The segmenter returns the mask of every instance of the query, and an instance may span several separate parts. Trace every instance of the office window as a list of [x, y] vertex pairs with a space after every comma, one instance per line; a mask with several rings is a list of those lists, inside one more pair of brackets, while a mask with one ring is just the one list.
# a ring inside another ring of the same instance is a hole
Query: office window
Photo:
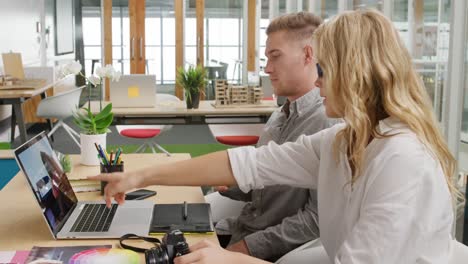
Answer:
[[146, 63], [146, 71], [150, 74], [155, 74], [158, 84], [175, 84], [175, 19], [173, 11], [173, 3], [166, 3], [163, 5], [155, 1], [149, 1], [146, 6], [145, 23], [145, 31]]
[[83, 17], [82, 23], [83, 29], [83, 37], [85, 58], [85, 62], [83, 66], [87, 75], [91, 75], [92, 71], [91, 72], [93, 61], [95, 67], [100, 66], [101, 54], [101, 20], [99, 12], [94, 8], [83, 8], [83, 13], [88, 12], [91, 14], [87, 17]]
[[211, 0], [205, 1], [205, 65], [224, 63], [228, 63], [227, 72], [227, 78], [230, 83], [237, 83], [241, 82], [243, 58], [243, 33], [245, 29], [243, 27], [243, 1], [233, 1], [223, 0], [219, 1]]
[[[413, 0], [413, 11], [408, 7], [408, 0], [394, 0], [393, 5], [392, 20], [406, 46], [412, 55], [414, 64], [418, 72], [421, 76], [432, 101], [437, 118], [441, 121], [442, 107], [442, 98], [448, 58], [448, 54], [450, 27], [448, 19], [450, 10], [450, 0], [444, 0], [440, 1], [436, 0]], [[418, 25], [422, 25], [422, 31], [418, 30], [414, 27], [410, 29], [410, 22]]]
[[382, 10], [383, 0], [363, 0], [359, 1], [352, 1], [353, 3], [353, 9], [368, 8], [380, 10]]

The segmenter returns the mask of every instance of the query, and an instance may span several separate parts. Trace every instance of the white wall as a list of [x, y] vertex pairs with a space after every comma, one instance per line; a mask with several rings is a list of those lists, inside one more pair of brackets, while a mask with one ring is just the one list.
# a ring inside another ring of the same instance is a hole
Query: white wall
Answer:
[[[40, 61], [39, 54], [39, 44], [37, 40], [38, 34], [36, 31], [36, 22], [40, 20], [40, 5], [43, 1], [31, 0], [18, 0], [14, 1], [0, 1], [0, 23], [1, 27], [0, 40], [0, 53], [5, 53], [10, 51], [19, 52], [22, 54], [22, 58], [25, 65], [39, 65]], [[0, 121], [11, 115], [11, 107], [9, 106], [0, 105]], [[0, 55], [0, 72], [3, 72], [3, 62]]]
[[[23, 63], [26, 65], [39, 65], [40, 61], [39, 52], [40, 45], [38, 41], [39, 33], [36, 32], [36, 22], [40, 22], [40, 12], [42, 1], [34, 0], [17, 0], [13, 1], [0, 1], [0, 23], [1, 27], [0, 40], [0, 53], [10, 52], [8, 51], [20, 52], [22, 55]], [[3, 63], [0, 56], [0, 67], [3, 67]]]
[[[44, 38], [47, 48], [45, 52], [46, 60], [46, 65], [42, 66], [54, 66], [57, 61], [74, 59], [75, 54], [69, 54], [61, 56], [55, 56], [54, 39], [54, 0], [14, 0], [10, 1], [4, 0], [0, 0], [0, 23], [1, 27], [0, 34], [0, 54], [12, 51], [22, 53], [23, 66], [41, 66], [40, 54], [40, 34], [36, 28], [36, 23], [41, 21], [41, 10], [44, 10], [45, 25], [43, 25], [43, 29], [49, 28], [49, 34]], [[11, 106], [0, 105], [0, 121], [11, 115]], [[0, 75], [3, 71], [3, 62], [0, 55]]]

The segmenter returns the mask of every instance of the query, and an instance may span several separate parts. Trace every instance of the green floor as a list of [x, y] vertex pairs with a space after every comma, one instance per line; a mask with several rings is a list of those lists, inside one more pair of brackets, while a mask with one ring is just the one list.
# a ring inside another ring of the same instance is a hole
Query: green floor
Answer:
[[[14, 175], [16, 175], [19, 170], [15, 160], [13, 159], [0, 159], [0, 168], [2, 168], [2, 172], [0, 176], [0, 190], [12, 179]], [[10, 144], [8, 143], [0, 142], [0, 150], [3, 149], [10, 149]]]
[[[169, 152], [172, 153], [190, 153], [192, 158], [195, 157], [214, 152], [228, 149], [229, 147], [225, 145], [217, 144], [186, 144], [174, 145], [176, 144], [166, 145], [162, 144], [161, 146]], [[122, 147], [124, 153], [133, 153], [140, 146], [136, 145], [126, 145], [124, 146], [110, 145], [106, 147], [108, 152], [118, 147]], [[147, 153], [152, 152], [148, 148], [146, 151]]]
[[10, 143], [4, 142], [0, 142], [0, 150], [5, 149], [10, 149], [10, 145], [11, 147]]

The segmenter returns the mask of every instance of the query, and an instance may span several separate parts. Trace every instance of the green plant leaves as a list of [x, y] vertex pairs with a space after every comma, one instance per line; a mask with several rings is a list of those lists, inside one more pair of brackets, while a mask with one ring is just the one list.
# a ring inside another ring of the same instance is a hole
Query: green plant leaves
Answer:
[[101, 134], [106, 133], [111, 131], [107, 128], [112, 124], [114, 115], [112, 112], [112, 104], [108, 104], [104, 109], [95, 115], [91, 112], [89, 108], [77, 109], [73, 114], [75, 124], [80, 127], [82, 133], [90, 135]]
[[112, 107], [112, 103], [110, 103], [103, 109], [102, 110], [102, 111], [95, 116], [96, 121], [103, 119], [109, 116], [109, 114], [111, 114]]
[[186, 71], [182, 66], [177, 69], [177, 74], [176, 81], [178, 85], [182, 86], [185, 90], [185, 96], [187, 101], [191, 102], [191, 97], [190, 92], [197, 93], [202, 92], [207, 82], [206, 75], [206, 71], [203, 67], [199, 66], [195, 67], [190, 66]]

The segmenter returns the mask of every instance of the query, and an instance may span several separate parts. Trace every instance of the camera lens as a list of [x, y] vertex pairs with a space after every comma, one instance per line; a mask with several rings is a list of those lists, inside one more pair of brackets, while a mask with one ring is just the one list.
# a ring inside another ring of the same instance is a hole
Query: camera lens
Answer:
[[160, 247], [155, 247], [151, 249], [146, 251], [145, 250], [145, 255], [146, 263], [149, 264], [169, 264], [169, 258], [166, 251]]

